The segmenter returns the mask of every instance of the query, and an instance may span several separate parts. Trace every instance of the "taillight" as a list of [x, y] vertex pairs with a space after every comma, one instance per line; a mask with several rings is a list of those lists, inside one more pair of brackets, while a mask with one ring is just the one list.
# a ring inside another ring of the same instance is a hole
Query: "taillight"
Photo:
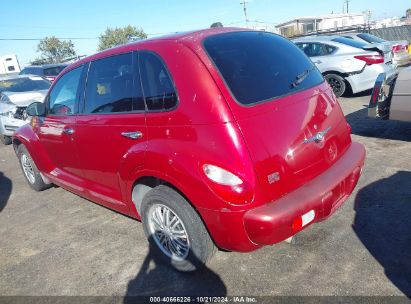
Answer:
[[367, 65], [377, 64], [384, 63], [384, 57], [381, 55], [361, 55], [357, 56], [354, 56], [354, 58], [361, 60], [366, 62]]
[[392, 49], [393, 53], [397, 53], [402, 51], [402, 46], [400, 45], [395, 45], [391, 47], [393, 48]]
[[379, 97], [380, 91], [380, 87], [379, 85], [375, 85], [371, 100], [373, 105], [377, 104], [378, 99]]
[[223, 185], [230, 186], [234, 186], [241, 185], [243, 182], [239, 177], [228, 171], [219, 167], [213, 165], [207, 164], [203, 165], [203, 170], [206, 176], [211, 180], [216, 183]]
[[254, 195], [251, 186], [236, 175], [224, 169], [214, 165], [206, 164], [202, 166], [202, 170], [207, 180], [208, 181], [212, 181], [207, 183], [211, 190], [223, 199], [229, 203], [237, 205], [250, 203], [252, 200]]

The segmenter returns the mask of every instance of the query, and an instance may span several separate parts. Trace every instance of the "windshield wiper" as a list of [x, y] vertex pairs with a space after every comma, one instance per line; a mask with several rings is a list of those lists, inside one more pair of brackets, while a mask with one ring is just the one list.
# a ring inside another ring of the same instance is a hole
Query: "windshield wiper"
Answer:
[[304, 70], [302, 73], [296, 76], [296, 80], [290, 84], [291, 89], [292, 88], [295, 88], [299, 86], [306, 78], [309, 74], [314, 68], [314, 66], [309, 69]]

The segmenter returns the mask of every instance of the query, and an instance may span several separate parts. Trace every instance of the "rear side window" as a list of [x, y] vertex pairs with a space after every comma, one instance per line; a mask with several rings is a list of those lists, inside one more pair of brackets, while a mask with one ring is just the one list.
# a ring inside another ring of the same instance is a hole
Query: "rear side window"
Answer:
[[85, 104], [85, 113], [104, 113], [127, 112], [133, 111], [133, 74], [132, 53], [117, 55], [101, 59], [91, 62], [88, 74]]
[[385, 40], [370, 34], [366, 33], [361, 33], [357, 36], [369, 43], [381, 43], [385, 42]]
[[[247, 105], [273, 99], [320, 84], [323, 80], [321, 73], [315, 68], [310, 60], [293, 43], [282, 37], [274, 34], [263, 32], [236, 32], [220, 34], [204, 39], [204, 48], [220, 73], [232, 94], [239, 103]], [[297, 78], [304, 79], [297, 85], [293, 85]]]
[[318, 43], [296, 43], [297, 46], [302, 50], [303, 50], [306, 55], [310, 57], [321, 56], [329, 55], [329, 54], [333, 53], [336, 49], [337, 48], [329, 45]]
[[139, 54], [139, 62], [141, 77], [146, 104], [149, 111], [165, 111], [173, 108], [176, 106], [178, 99], [171, 77], [165, 65], [158, 55], [147, 51], [141, 51]]
[[338, 37], [331, 40], [333, 41], [350, 46], [356, 48], [362, 49], [368, 43], [366, 43], [359, 41], [351, 39], [350, 39], [343, 37]]
[[78, 90], [80, 82], [83, 66], [81, 66], [70, 71], [64, 74], [57, 82], [53, 88], [49, 95], [49, 114], [60, 115], [69, 115], [75, 113], [75, 107], [78, 95]]
[[47, 76], [56, 76], [67, 66], [55, 66], [57, 67], [48, 68], [44, 69], [44, 75]]

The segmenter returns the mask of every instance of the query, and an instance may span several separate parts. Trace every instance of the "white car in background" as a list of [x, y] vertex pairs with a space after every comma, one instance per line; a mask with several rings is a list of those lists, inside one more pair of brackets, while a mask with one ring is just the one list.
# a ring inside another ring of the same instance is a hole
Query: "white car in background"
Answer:
[[29, 104], [36, 101], [43, 102], [51, 83], [43, 78], [38, 76], [31, 76], [27, 75], [21, 76], [17, 75], [13, 76], [0, 78], [0, 140], [3, 144], [7, 145], [11, 143], [11, 137], [14, 131], [28, 122], [28, 118], [26, 114], [26, 109]]
[[333, 89], [336, 96], [339, 97], [344, 94], [349, 86], [353, 94], [368, 90], [373, 88], [375, 81], [379, 74], [384, 73], [388, 79], [396, 77], [397, 73], [396, 67], [392, 62], [392, 54], [391, 49], [388, 45], [382, 44], [370, 44], [339, 36], [311, 36], [293, 40], [294, 43], [310, 58], [320, 71]]
[[394, 41], [388, 41], [368, 33], [348, 33], [341, 36], [355, 40], [367, 43], [376, 44], [388, 44], [391, 48], [393, 55], [393, 64], [400, 66], [409, 64], [411, 61], [411, 57], [408, 51], [409, 45], [408, 40]]

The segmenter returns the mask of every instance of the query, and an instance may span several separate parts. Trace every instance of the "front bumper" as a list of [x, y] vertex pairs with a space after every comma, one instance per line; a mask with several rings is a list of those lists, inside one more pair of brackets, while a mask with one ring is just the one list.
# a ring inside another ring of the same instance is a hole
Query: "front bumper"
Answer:
[[[365, 150], [363, 145], [354, 142], [339, 160], [330, 168], [325, 172], [300, 188], [290, 193], [275, 201], [248, 211], [244, 215], [244, 226], [249, 239], [255, 244], [264, 245], [269, 245], [280, 242], [290, 237], [302, 229], [307, 227], [312, 223], [323, 220], [330, 216], [339, 207], [343, 204], [352, 192], [358, 182], [365, 159]], [[295, 220], [313, 209], [315, 213], [314, 219], [308, 224], [297, 231], [292, 227]]]
[[7, 116], [0, 116], [0, 133], [6, 136], [12, 136], [15, 130], [29, 122], [28, 120], [24, 120], [13, 118], [11, 118]]

